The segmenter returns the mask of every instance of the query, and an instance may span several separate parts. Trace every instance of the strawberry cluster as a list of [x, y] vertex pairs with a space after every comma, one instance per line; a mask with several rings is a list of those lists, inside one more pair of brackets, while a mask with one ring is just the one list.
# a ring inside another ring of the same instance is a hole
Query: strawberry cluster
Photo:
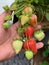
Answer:
[[[26, 4], [21, 12], [20, 16], [18, 17], [19, 19], [20, 26], [17, 30], [19, 35], [21, 36], [22, 40], [21, 41], [19, 40], [14, 41], [13, 43], [13, 47], [16, 53], [18, 54], [22, 48], [22, 45], [24, 50], [25, 50], [25, 54], [26, 58], [30, 60], [33, 56], [34, 55], [37, 53], [38, 49], [42, 48], [44, 44], [42, 43], [44, 42], [40, 42], [44, 39], [45, 35], [44, 32], [41, 27], [42, 26], [38, 25], [37, 15], [33, 13], [33, 10], [31, 6], [27, 5]], [[11, 24], [13, 20], [14, 16], [14, 13], [16, 16], [15, 12], [16, 14], [15, 9], [13, 10], [13, 7], [17, 8], [15, 7], [16, 3], [12, 8], [11, 10], [13, 11], [12, 15], [12, 18], [11, 15], [7, 15], [5, 18], [6, 21], [8, 21], [3, 24], [4, 28], [8, 28], [13, 24]], [[10, 25], [9, 23], [10, 20]], [[12, 19], [12, 20], [11, 21], [11, 19]], [[37, 41], [38, 41], [38, 42], [37, 43]]]
[[[25, 50], [25, 54], [26, 58], [30, 60], [33, 56], [34, 55], [36, 54], [39, 48], [43, 47], [43, 43], [40, 41], [44, 39], [45, 35], [41, 27], [40, 26], [39, 24], [38, 26], [37, 15], [32, 13], [32, 8], [29, 6], [28, 6], [23, 9], [25, 10], [23, 10], [21, 15], [20, 16], [20, 21], [22, 29], [20, 31], [24, 28], [22, 36], [22, 39], [24, 35], [24, 38], [28, 38], [24, 40], [23, 45], [23, 49]], [[36, 42], [39, 41], [38, 43]], [[25, 26], [26, 25], [28, 26]]]

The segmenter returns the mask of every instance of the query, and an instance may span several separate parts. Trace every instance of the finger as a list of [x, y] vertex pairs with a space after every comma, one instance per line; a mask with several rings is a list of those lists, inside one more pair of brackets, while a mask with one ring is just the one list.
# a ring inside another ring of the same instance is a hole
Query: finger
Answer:
[[2, 61], [10, 58], [14, 56], [15, 54], [15, 53], [12, 47], [12, 39], [10, 37], [5, 43], [0, 46], [0, 53], [1, 51], [0, 56], [0, 61]]
[[12, 36], [15, 40], [16, 36], [17, 38], [21, 38], [18, 33], [17, 30], [18, 27], [20, 27], [20, 23], [18, 21], [17, 23], [13, 24], [10, 29], [11, 31]]
[[[8, 59], [14, 56], [15, 54], [14, 49], [13, 51], [12, 44], [13, 40], [19, 37], [16, 30], [14, 30], [18, 25], [18, 24], [19, 23], [15, 24], [9, 29], [10, 35], [7, 41], [1, 45], [0, 46], [0, 53], [1, 51], [0, 56], [0, 61]], [[14, 29], [13, 29], [13, 28], [14, 28]]]
[[34, 29], [37, 30], [38, 30], [42, 28], [42, 26], [40, 25], [36, 25], [38, 26]]
[[42, 42], [38, 42], [36, 45], [37, 49], [39, 49], [44, 47], [44, 43]]
[[7, 40], [10, 34], [8, 30], [6, 32], [4, 29], [2, 25], [5, 20], [6, 12], [3, 12], [0, 16], [0, 44], [1, 44]]
[[20, 28], [20, 22], [17, 22], [10, 27], [14, 30], [16, 30], [19, 26]]
[[1, 51], [0, 56], [0, 61], [2, 61], [10, 58], [14, 56], [15, 54], [14, 49], [12, 47], [12, 43], [14, 38], [18, 38], [19, 37], [17, 33], [16, 35], [15, 31], [13, 34], [11, 34], [7, 41], [1, 45], [0, 46], [0, 53]]
[[6, 12], [5, 12], [1, 14], [0, 17], [0, 26], [5, 20]]
[[6, 31], [2, 28], [0, 26], [0, 44], [4, 43], [9, 37], [11, 33], [9, 32], [11, 31], [7, 30]]
[[11, 27], [10, 29], [6, 30], [5, 30], [1, 28], [0, 29], [0, 44], [4, 43], [9, 37], [15, 38], [14, 39], [18, 36], [19, 39], [18, 33], [17, 35], [16, 27], [17, 28], [19, 26], [17, 22], [16, 24]]

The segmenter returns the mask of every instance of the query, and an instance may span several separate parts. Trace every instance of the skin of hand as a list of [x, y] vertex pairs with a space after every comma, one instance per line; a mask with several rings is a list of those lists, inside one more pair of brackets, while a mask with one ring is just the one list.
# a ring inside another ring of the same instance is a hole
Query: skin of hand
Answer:
[[[15, 52], [14, 49], [13, 50], [12, 43], [14, 41], [14, 39], [19, 38], [19, 36], [18, 33], [17, 33], [16, 28], [18, 28], [19, 27], [19, 22], [18, 22], [14, 24], [8, 30], [6, 30], [3, 28], [3, 24], [6, 21], [4, 20], [7, 13], [5, 12], [0, 15], [0, 51], [1, 53], [0, 53], [0, 61], [3, 61], [6, 60], [16, 55], [16, 53]], [[44, 46], [43, 43], [40, 44], [40, 43], [37, 44], [37, 49], [42, 48]], [[41, 45], [42, 44], [42, 45]], [[40, 47], [39, 47], [40, 46]]]
[[18, 22], [14, 24], [7, 30], [6, 31], [3, 27], [3, 24], [5, 20], [4, 21], [6, 14], [6, 12], [4, 12], [4, 13], [0, 15], [0, 53], [1, 51], [0, 56], [0, 61], [2, 61], [10, 58], [14, 56], [15, 54], [15, 53], [12, 47], [12, 43], [14, 39], [19, 38], [19, 35], [17, 33], [16, 28], [19, 27], [19, 23]]

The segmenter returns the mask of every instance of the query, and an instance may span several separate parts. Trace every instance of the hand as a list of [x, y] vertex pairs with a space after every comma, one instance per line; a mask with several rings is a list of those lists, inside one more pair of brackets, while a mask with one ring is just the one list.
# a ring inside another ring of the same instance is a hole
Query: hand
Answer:
[[14, 24], [7, 30], [6, 31], [3, 27], [4, 20], [7, 13], [5, 11], [4, 13], [0, 15], [0, 61], [8, 59], [14, 56], [15, 54], [14, 49], [13, 51], [12, 44], [13, 40], [19, 37], [17, 33], [16, 28], [19, 27], [19, 23], [18, 22]]
[[[19, 23], [18, 22], [14, 24], [7, 30], [6, 31], [3, 27], [4, 20], [7, 13], [5, 11], [4, 13], [0, 15], [0, 61], [2, 61], [10, 58], [14, 56], [15, 55], [17, 54], [15, 53], [13, 48], [12, 47], [12, 43], [14, 39], [19, 38], [19, 35], [17, 33], [16, 28], [19, 27]], [[37, 46], [37, 49], [42, 48], [44, 46], [43, 43], [39, 43], [35, 46]]]

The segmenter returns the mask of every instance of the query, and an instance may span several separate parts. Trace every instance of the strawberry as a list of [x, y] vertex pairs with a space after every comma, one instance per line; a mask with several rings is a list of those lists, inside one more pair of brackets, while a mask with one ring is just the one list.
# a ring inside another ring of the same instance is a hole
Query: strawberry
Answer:
[[32, 59], [34, 55], [32, 51], [28, 50], [26, 51], [25, 52], [25, 56], [28, 60]]
[[15, 50], [16, 55], [17, 54], [21, 51], [23, 44], [23, 42], [22, 41], [17, 39], [18, 40], [14, 40], [12, 45], [14, 50]]
[[37, 17], [34, 13], [30, 18], [31, 18], [30, 25], [34, 26], [35, 28], [37, 25]]
[[27, 21], [28, 23], [30, 19], [29, 18], [27, 15], [21, 15], [21, 25], [23, 25], [27, 23]]
[[32, 36], [34, 32], [34, 28], [30, 26], [28, 26], [25, 31], [24, 33], [26, 37], [32, 37]]
[[25, 41], [23, 47], [25, 49], [32, 50], [30, 51], [34, 52], [35, 55], [37, 53], [36, 42], [34, 39], [30, 39], [30, 40]]
[[22, 12], [23, 15], [30, 15], [28, 16], [32, 15], [32, 8], [30, 6], [26, 6]]
[[42, 41], [45, 37], [45, 34], [43, 30], [39, 29], [41, 30], [37, 30], [34, 32], [34, 36], [38, 41]]

